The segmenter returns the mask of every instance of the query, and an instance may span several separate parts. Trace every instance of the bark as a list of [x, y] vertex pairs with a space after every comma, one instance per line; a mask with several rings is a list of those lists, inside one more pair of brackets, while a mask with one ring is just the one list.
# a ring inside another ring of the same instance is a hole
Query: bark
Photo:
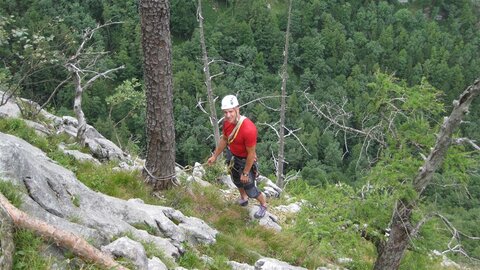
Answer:
[[6, 211], [11, 218], [15, 226], [24, 229], [30, 230], [42, 237], [50, 240], [56, 243], [56, 244], [69, 250], [74, 254], [86, 261], [90, 261], [108, 269], [115, 269], [120, 270], [127, 269], [115, 261], [110, 257], [91, 245], [83, 239], [69, 232], [61, 230], [43, 221], [34, 218], [28, 215], [14, 206], [0, 193], [0, 204]]
[[84, 113], [82, 107], [82, 102], [83, 88], [81, 84], [81, 78], [78, 73], [73, 76], [74, 80], [75, 88], [74, 111], [78, 122], [77, 129], [77, 138], [82, 146], [86, 145], [85, 144], [86, 121]]
[[198, 0], [198, 15], [200, 35], [200, 40], [202, 51], [202, 56], [204, 67], [205, 81], [207, 89], [207, 96], [210, 113], [210, 121], [213, 127], [214, 135], [215, 145], [218, 145], [220, 137], [218, 121], [213, 97], [213, 93], [211, 77], [209, 67], [209, 61], [206, 46], [204, 34], [203, 22], [203, 18], [201, 6], [201, 0]]
[[146, 123], [147, 146], [145, 170], [144, 171], [145, 181], [153, 186], [154, 190], [163, 190], [171, 187], [175, 178], [175, 137], [173, 107], [173, 86], [172, 75], [171, 42], [169, 24], [170, 19], [169, 0], [142, 0], [140, 3], [140, 9], [142, 40], [142, 45], [144, 56], [144, 74], [146, 89], [147, 108]]
[[12, 269], [13, 265], [13, 256], [15, 251], [15, 247], [13, 237], [13, 222], [6, 209], [0, 204], [0, 269], [4, 269], [7, 270]]
[[452, 134], [458, 127], [466, 114], [473, 99], [480, 94], [480, 79], [478, 79], [460, 95], [459, 99], [453, 102], [454, 107], [449, 117], [445, 118], [444, 122], [439, 131], [435, 145], [418, 174], [413, 181], [413, 185], [417, 193], [417, 199], [407, 202], [402, 200], [397, 202], [393, 215], [390, 235], [384, 246], [378, 247], [378, 256], [374, 268], [375, 270], [394, 269], [398, 269], [403, 255], [409, 244], [411, 238], [415, 237], [421, 224], [412, 224], [411, 215], [417, 201], [421, 200], [423, 192], [430, 182], [435, 172], [442, 164], [448, 149], [452, 141]]
[[284, 60], [282, 68], [282, 84], [281, 93], [282, 91], [281, 100], [280, 116], [279, 139], [279, 150], [278, 154], [277, 177], [277, 186], [283, 189], [284, 183], [284, 164], [285, 156], [284, 158], [285, 133], [284, 131], [286, 107], [285, 103], [286, 95], [286, 84], [288, 76], [288, 59], [289, 39], [291, 18], [291, 14], [292, 0], [289, 1], [288, 17], [287, 28], [285, 36]]

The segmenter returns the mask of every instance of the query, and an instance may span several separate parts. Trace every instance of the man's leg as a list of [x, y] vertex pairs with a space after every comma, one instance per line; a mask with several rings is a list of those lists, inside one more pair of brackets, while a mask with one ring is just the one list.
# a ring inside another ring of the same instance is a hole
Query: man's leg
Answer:
[[240, 195], [241, 199], [246, 200], [248, 200], [248, 196], [244, 188], [238, 188]]
[[266, 207], [266, 197], [263, 192], [260, 192], [260, 195], [256, 198], [259, 202], [261, 205]]

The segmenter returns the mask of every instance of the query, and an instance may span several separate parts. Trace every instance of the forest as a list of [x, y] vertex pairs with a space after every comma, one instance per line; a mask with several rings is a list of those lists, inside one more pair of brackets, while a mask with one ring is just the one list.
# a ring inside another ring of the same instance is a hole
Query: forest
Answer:
[[[303, 223], [297, 224], [297, 230], [306, 232], [302, 236], [320, 246], [345, 245], [339, 252], [348, 254], [359, 245], [348, 238], [358, 233], [358, 225], [369, 224], [363, 233], [382, 239], [390, 221], [394, 200], [415, 197], [411, 183], [424, 158], [433, 146], [441, 123], [449, 115], [458, 96], [480, 76], [480, 2], [473, 0], [354, 1], [332, 0], [293, 0], [289, 39], [285, 134], [285, 166], [286, 184], [291, 193], [310, 198], [317, 205], [304, 213]], [[0, 2], [0, 90], [33, 100], [56, 115], [73, 115], [74, 83], [65, 64], [75, 54], [85, 30], [104, 24], [87, 45], [87, 52], [100, 55], [87, 68], [102, 70], [124, 67], [95, 82], [84, 94], [82, 106], [88, 123], [132, 155], [144, 156], [146, 148], [145, 111], [140, 21], [137, 1], [111, 1], [19, 0]], [[257, 152], [261, 173], [275, 178], [278, 147], [279, 112], [282, 79], [280, 75], [283, 62], [289, 0], [203, 0], [202, 5], [206, 47], [213, 62], [210, 68], [218, 116], [222, 114], [218, 103], [224, 95], [235, 94], [242, 105], [241, 112], [255, 122], [258, 128]], [[480, 236], [478, 221], [480, 217], [480, 150], [475, 142], [480, 140], [480, 99], [476, 98], [454, 137], [472, 139], [472, 145], [452, 145], [443, 165], [435, 174], [414, 213], [414, 219], [418, 220], [433, 211], [445, 219], [433, 219], [425, 224], [405, 261], [415, 265], [433, 249], [442, 250], [457, 261], [474, 265], [480, 260], [480, 242], [468, 236]], [[183, 166], [205, 162], [215, 147], [214, 132], [207, 111], [207, 96], [197, 13], [198, 1], [170, 0], [170, 22], [173, 45], [173, 84], [175, 140], [176, 144], [175, 162]], [[348, 232], [341, 236], [332, 236], [331, 228], [343, 226]], [[462, 234], [453, 238], [445, 220]], [[315, 209], [328, 209], [325, 214], [317, 215]], [[25, 111], [23, 115], [35, 117], [35, 111]]]

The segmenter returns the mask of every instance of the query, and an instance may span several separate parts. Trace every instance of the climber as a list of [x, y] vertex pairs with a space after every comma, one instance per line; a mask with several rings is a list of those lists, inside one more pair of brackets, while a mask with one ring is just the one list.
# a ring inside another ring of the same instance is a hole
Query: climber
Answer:
[[267, 210], [266, 197], [264, 193], [260, 192], [256, 185], [256, 179], [258, 172], [256, 162], [257, 129], [254, 123], [247, 117], [240, 115], [239, 104], [237, 98], [233, 95], [227, 95], [222, 99], [221, 108], [224, 114], [223, 132], [218, 144], [208, 161], [208, 165], [214, 163], [227, 146], [233, 156], [232, 165], [230, 171], [233, 182], [237, 187], [240, 193], [240, 197], [238, 201], [239, 205], [244, 206], [248, 205], [248, 198], [256, 198], [260, 204], [259, 210], [254, 215], [255, 219], [264, 217]]

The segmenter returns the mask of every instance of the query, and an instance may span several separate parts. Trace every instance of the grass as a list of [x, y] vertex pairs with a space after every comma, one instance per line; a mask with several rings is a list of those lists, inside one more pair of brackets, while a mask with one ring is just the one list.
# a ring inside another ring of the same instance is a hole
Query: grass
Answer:
[[77, 164], [76, 174], [78, 179], [90, 188], [96, 191], [115, 197], [123, 199], [140, 198], [147, 203], [157, 204], [159, 202], [151, 196], [151, 189], [144, 183], [140, 172], [136, 171], [117, 171], [113, 169], [116, 165], [114, 162], [100, 165], [96, 165], [89, 162], [83, 162]]
[[0, 193], [1, 193], [9, 200], [11, 204], [18, 208], [21, 204], [22, 202], [21, 197], [21, 193], [18, 191], [19, 187], [10, 182], [0, 179]]
[[41, 251], [43, 251], [46, 247], [42, 239], [34, 234], [33, 232], [26, 230], [21, 229], [16, 231], [14, 238], [16, 249], [14, 256], [14, 265], [13, 269], [18, 270], [26, 270], [33, 269], [46, 270], [51, 269], [52, 261], [48, 259], [41, 255]]

